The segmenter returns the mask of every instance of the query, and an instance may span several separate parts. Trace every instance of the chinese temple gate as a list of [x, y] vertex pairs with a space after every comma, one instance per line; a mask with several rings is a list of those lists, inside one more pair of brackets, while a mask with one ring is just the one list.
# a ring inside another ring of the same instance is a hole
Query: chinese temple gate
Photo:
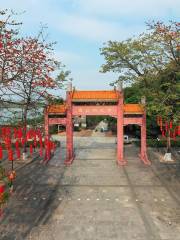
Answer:
[[140, 126], [141, 130], [141, 143], [140, 158], [144, 164], [149, 165], [150, 163], [147, 156], [146, 141], [146, 116], [145, 105], [141, 104], [124, 104], [123, 92], [121, 90], [103, 91], [78, 91], [74, 89], [70, 86], [66, 94], [66, 100], [65, 104], [61, 104], [51, 105], [47, 106], [45, 110], [45, 133], [47, 137], [49, 134], [49, 126], [56, 124], [60, 124], [66, 126], [66, 157], [65, 164], [70, 165], [73, 161], [74, 157], [73, 142], [73, 116], [89, 116], [102, 115], [106, 116], [108, 115], [117, 118], [117, 163], [120, 165], [124, 165], [128, 162], [124, 158], [124, 135], [123, 131], [124, 126], [128, 125], [133, 124]]

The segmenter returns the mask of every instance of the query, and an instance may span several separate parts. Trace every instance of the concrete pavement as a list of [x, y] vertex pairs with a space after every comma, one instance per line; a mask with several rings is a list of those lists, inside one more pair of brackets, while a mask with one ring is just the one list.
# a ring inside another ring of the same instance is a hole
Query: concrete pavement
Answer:
[[144, 166], [140, 161], [138, 157], [138, 148], [132, 145], [125, 146], [125, 154], [128, 164], [125, 168], [116, 166], [116, 151], [115, 138], [111, 137], [89, 137], [75, 138], [75, 151], [76, 157], [71, 167], [64, 167], [63, 161], [65, 156], [65, 144], [63, 136], [62, 138], [62, 147], [50, 162], [48, 166], [42, 166], [36, 161], [25, 167], [20, 170], [16, 181], [16, 191], [13, 198], [10, 201], [3, 220], [0, 227], [1, 239], [10, 239], [56, 240], [123, 240], [180, 240], [180, 188], [179, 181], [178, 166], [172, 166], [168, 167], [159, 163], [152, 150], [150, 153], [150, 157], [153, 163], [151, 167]]

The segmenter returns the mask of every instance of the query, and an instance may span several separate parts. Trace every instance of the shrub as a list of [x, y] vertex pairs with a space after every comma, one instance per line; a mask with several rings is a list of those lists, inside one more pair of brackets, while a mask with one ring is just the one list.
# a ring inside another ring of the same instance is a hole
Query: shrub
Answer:
[[[166, 139], [162, 139], [158, 141], [157, 139], [147, 139], [147, 146], [150, 147], [158, 147], [156, 148], [161, 147], [166, 147], [167, 144]], [[180, 139], [178, 139], [175, 141], [176, 140], [171, 140], [171, 146], [174, 147], [180, 147]], [[140, 141], [138, 141], [134, 143], [137, 145], [140, 146]]]

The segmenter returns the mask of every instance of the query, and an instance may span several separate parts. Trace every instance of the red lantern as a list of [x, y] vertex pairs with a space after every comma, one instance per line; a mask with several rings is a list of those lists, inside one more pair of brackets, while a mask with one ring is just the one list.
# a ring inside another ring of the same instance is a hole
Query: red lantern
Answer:
[[3, 150], [1, 144], [0, 147], [0, 161], [3, 157]]
[[8, 157], [9, 161], [13, 161], [13, 153], [12, 149], [9, 149], [8, 152]]
[[26, 135], [27, 140], [31, 138], [30, 131], [28, 131]]
[[42, 147], [40, 147], [39, 154], [42, 158], [43, 155], [43, 151]]
[[173, 138], [173, 132], [170, 132], [170, 138]]
[[26, 144], [25, 143], [25, 139], [23, 137], [21, 140], [22, 145]]
[[14, 137], [15, 139], [18, 138], [18, 132], [16, 128], [14, 128]]
[[162, 137], [165, 137], [165, 132], [166, 131], [162, 130]]
[[178, 137], [180, 134], [180, 126], [177, 127], [178, 131], [177, 129]]
[[8, 177], [10, 181], [14, 180], [16, 176], [16, 172], [15, 171], [11, 171], [8, 175]]
[[34, 145], [30, 144], [30, 155], [32, 155], [33, 151], [33, 146]]
[[11, 146], [11, 141], [10, 137], [6, 137], [5, 141], [6, 149], [9, 149]]
[[43, 147], [42, 137], [40, 133], [39, 135], [39, 142], [41, 147]]
[[18, 139], [15, 143], [16, 150], [18, 147], [19, 149], [19, 143]]
[[5, 184], [4, 183], [0, 183], [0, 195], [4, 193], [5, 191]]
[[20, 129], [19, 127], [18, 132], [17, 134], [19, 139], [21, 139], [23, 135], [21, 127]]

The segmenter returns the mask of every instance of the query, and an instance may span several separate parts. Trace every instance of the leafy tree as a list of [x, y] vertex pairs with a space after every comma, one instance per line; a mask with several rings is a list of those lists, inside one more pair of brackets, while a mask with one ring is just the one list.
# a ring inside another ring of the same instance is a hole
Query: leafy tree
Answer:
[[1, 10], [0, 13], [1, 20], [0, 23], [0, 91], [1, 89], [0, 96], [0, 100], [1, 104], [4, 103], [3, 98], [2, 98], [6, 92], [5, 91], [4, 86], [10, 86], [13, 82], [21, 73], [19, 66], [14, 63], [20, 61], [19, 50], [19, 40], [17, 37], [17, 33], [18, 35], [17, 27], [22, 23], [18, 23], [13, 20], [13, 18], [15, 14], [12, 12], [7, 11], [9, 10]]
[[[58, 62], [54, 57], [54, 50], [53, 48], [55, 43], [48, 43], [44, 35], [44, 28], [41, 29], [37, 37], [30, 37], [22, 38], [18, 37], [18, 33], [7, 27], [13, 23], [9, 23], [10, 15], [7, 20], [2, 22], [0, 32], [0, 75], [1, 79], [0, 84], [0, 90], [1, 102], [4, 103], [15, 104], [22, 109], [22, 125], [26, 127], [28, 120], [28, 114], [39, 113], [39, 107], [45, 105], [47, 100], [51, 99], [55, 92], [62, 88], [65, 82], [68, 80], [70, 72], [65, 69], [61, 62]], [[56, 70], [60, 73], [56, 77], [52, 77]], [[2, 12], [1, 15], [6, 14], [6, 12]], [[26, 136], [26, 131], [23, 132]]]
[[[104, 57], [106, 62], [101, 68], [102, 73], [110, 71], [117, 72], [119, 75], [118, 81], [122, 81], [126, 84], [130, 84], [137, 89], [137, 93], [132, 98], [138, 99], [137, 94], [142, 95], [146, 95], [147, 99], [147, 111], [148, 115], [154, 118], [156, 115], [160, 115], [167, 121], [173, 121], [174, 126], [179, 124], [179, 103], [180, 83], [179, 79], [180, 73], [180, 23], [176, 22], [170, 22], [168, 26], [161, 22], [153, 22], [147, 24], [148, 28], [148, 32], [142, 34], [136, 38], [127, 39], [126, 41], [110, 41], [101, 49], [101, 53]], [[125, 95], [131, 90], [126, 89]], [[130, 102], [135, 99], [129, 99]], [[167, 140], [171, 137], [167, 136]]]
[[154, 80], [154, 76], [166, 67], [169, 62], [174, 61], [179, 67], [179, 49], [180, 27], [179, 23], [170, 22], [170, 25], [166, 26], [162, 23], [156, 22], [158, 23], [151, 23], [147, 24], [150, 31], [142, 34], [136, 38], [131, 38], [121, 42], [115, 41], [109, 41], [104, 47], [100, 49], [101, 55], [103, 55], [106, 61], [101, 68], [101, 72], [106, 72], [110, 71], [117, 72], [119, 76], [118, 81], [120, 80], [126, 83], [135, 83], [140, 82], [142, 86], [147, 88]]

